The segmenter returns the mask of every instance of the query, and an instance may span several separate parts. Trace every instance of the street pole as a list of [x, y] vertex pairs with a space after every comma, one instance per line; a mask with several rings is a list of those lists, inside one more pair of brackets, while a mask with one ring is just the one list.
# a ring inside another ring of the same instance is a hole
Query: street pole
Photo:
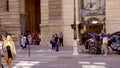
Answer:
[[76, 15], [76, 0], [74, 0], [74, 24], [75, 28], [74, 29], [74, 38], [73, 51], [73, 55], [79, 55], [78, 50], [78, 39], [77, 34], [77, 30], [78, 26], [77, 28], [78, 24], [77, 26]]
[[29, 46], [28, 49], [28, 57], [30, 57], [30, 45], [27, 46]]

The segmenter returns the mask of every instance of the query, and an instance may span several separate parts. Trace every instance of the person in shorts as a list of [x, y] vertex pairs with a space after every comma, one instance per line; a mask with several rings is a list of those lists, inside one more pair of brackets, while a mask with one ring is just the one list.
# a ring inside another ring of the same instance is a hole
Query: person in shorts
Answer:
[[21, 38], [21, 43], [22, 51], [23, 49], [25, 53], [26, 51], [26, 36], [23, 35]]

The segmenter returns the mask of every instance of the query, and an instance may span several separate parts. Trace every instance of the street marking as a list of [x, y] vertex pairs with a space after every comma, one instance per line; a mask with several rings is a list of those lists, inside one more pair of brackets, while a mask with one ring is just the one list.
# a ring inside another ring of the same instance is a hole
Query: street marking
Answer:
[[106, 65], [106, 63], [102, 62], [86, 62], [82, 61], [84, 62], [80, 61], [77, 63], [81, 64], [85, 64], [89, 65], [87, 64], [99, 65]]
[[66, 66], [70, 66], [72, 65], [62, 64], [56, 64], [52, 65], [47, 65], [52, 67], [63, 66], [61, 67]]
[[99, 62], [95, 62], [92, 64], [99, 65], [106, 65], [106, 63]]
[[[54, 61], [55, 59], [40, 59], [38, 58], [38, 59], [31, 59], [30, 61], [32, 60], [32, 61]], [[29, 61], [29, 60], [28, 61]]]
[[20, 61], [19, 63], [15, 64], [16, 65], [12, 68], [19, 68], [20, 67], [25, 68], [29, 68], [34, 65], [41, 63], [48, 63], [46, 62], [34, 61]]
[[107, 68], [105, 66], [101, 66], [93, 65], [82, 65], [82, 68]]
[[82, 64], [90, 64], [90, 62], [82, 62], [80, 61], [77, 63]]

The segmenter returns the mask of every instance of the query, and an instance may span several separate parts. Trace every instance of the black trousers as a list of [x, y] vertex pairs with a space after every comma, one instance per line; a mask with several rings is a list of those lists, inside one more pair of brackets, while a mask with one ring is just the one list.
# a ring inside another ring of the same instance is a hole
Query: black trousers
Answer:
[[56, 51], [59, 51], [59, 44], [56, 43], [55, 45]]
[[60, 46], [63, 46], [63, 39], [61, 39], [63, 38], [59, 39], [60, 43]]

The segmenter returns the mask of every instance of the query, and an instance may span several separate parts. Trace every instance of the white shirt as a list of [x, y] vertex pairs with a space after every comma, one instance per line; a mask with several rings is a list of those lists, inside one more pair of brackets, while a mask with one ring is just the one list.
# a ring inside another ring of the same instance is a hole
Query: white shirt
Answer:
[[0, 49], [2, 49], [2, 43], [0, 43]]
[[108, 37], [103, 37], [103, 43], [108, 43]]
[[21, 44], [24, 45], [25, 45], [26, 39], [26, 37], [24, 35], [21, 39]]

